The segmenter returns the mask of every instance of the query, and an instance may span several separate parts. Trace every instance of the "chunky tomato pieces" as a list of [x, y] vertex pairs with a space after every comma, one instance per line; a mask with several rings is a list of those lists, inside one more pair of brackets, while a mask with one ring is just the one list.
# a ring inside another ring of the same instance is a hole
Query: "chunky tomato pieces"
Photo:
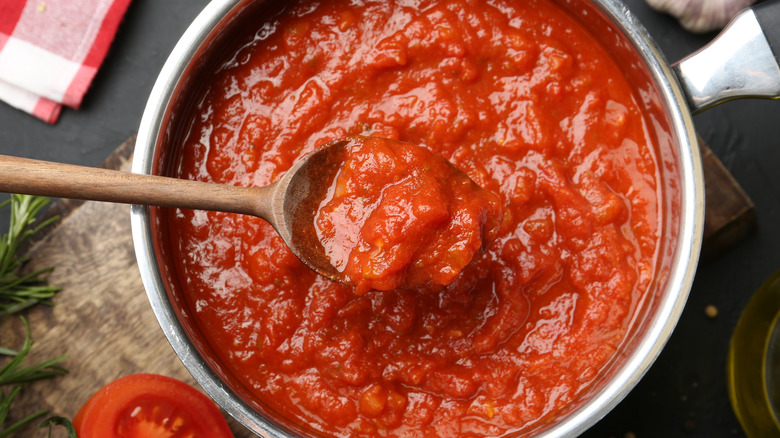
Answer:
[[439, 156], [422, 147], [378, 137], [353, 137], [348, 143], [346, 159], [315, 219], [319, 238], [342, 279], [355, 286], [358, 295], [373, 290], [392, 290], [400, 287], [441, 286], [452, 283], [466, 265], [497, 236], [502, 214], [500, 197], [494, 193], [482, 190], [466, 175]]
[[[661, 237], [659, 167], [646, 120], [625, 77], [605, 49], [568, 14], [547, 0], [370, 0], [357, 2], [305, 1], [268, 2], [285, 8], [280, 14], [258, 18], [258, 30], [230, 51], [197, 101], [174, 168], [179, 177], [250, 186], [272, 183], [304, 154], [329, 141], [351, 135], [391, 138], [425, 147], [456, 165], [482, 188], [500, 197], [504, 215], [495, 240], [463, 267], [454, 282], [436, 291], [414, 287], [355, 295], [355, 289], [316, 276], [288, 251], [269, 225], [258, 219], [230, 214], [183, 210], [170, 211], [170, 251], [190, 313], [218, 360], [266, 407], [298, 426], [333, 437], [479, 437], [529, 433], [577, 401], [618, 354], [639, 303], [653, 299], [645, 296], [655, 279]], [[398, 202], [440, 205], [424, 195], [402, 194]], [[438, 206], [425, 217], [426, 224], [446, 223]], [[402, 229], [393, 239], [424, 232]]]

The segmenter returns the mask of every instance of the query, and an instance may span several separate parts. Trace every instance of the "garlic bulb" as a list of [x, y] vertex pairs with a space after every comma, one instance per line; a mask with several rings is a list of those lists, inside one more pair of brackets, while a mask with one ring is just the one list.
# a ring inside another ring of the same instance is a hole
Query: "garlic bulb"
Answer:
[[654, 9], [667, 13], [677, 18], [682, 26], [689, 31], [697, 33], [703, 33], [722, 28], [741, 10], [753, 4], [756, 0], [646, 0], [647, 4]]

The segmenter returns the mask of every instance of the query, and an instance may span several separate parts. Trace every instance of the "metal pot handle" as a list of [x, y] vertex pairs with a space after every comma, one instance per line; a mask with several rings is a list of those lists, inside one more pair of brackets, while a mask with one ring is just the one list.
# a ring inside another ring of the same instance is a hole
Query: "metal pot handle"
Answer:
[[725, 101], [744, 97], [780, 98], [780, 1], [771, 1], [740, 12], [724, 30], [711, 42], [705, 47], [671, 66], [681, 84], [692, 112], [696, 113]]

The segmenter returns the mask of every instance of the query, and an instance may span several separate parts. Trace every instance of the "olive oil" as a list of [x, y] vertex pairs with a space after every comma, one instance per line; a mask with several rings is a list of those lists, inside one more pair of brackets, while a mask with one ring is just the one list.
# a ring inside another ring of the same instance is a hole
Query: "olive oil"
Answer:
[[730, 343], [727, 362], [727, 374], [729, 394], [734, 411], [746, 434], [752, 438], [780, 437], [780, 424], [778, 418], [780, 408], [780, 270], [769, 278], [755, 293], [744, 310], [737, 324]]

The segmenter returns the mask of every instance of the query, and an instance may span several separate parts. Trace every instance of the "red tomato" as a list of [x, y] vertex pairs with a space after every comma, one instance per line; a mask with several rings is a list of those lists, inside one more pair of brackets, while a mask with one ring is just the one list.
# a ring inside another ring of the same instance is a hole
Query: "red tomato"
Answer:
[[166, 376], [150, 374], [135, 374], [120, 378], [103, 387], [86, 402], [75, 416], [73, 423], [79, 438], [165, 438], [188, 437], [225, 438], [233, 436], [224, 418], [214, 403], [194, 388], [180, 381]]

